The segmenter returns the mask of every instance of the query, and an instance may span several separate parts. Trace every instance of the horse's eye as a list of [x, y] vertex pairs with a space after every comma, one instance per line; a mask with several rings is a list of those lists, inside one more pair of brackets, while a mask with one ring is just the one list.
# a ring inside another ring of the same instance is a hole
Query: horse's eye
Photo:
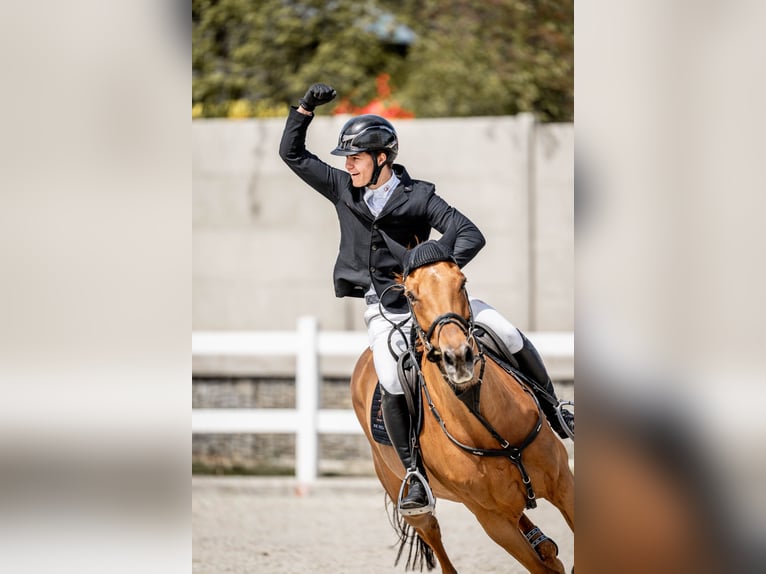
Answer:
[[410, 291], [406, 291], [405, 294], [405, 295], [410, 302], [413, 303], [417, 300], [416, 296]]

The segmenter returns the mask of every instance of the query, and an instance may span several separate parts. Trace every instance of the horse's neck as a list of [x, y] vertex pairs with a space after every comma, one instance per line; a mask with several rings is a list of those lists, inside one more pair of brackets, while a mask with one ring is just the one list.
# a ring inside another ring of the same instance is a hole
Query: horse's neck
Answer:
[[[487, 362], [480, 393], [479, 410], [482, 417], [489, 422], [501, 436], [513, 444], [523, 440], [538, 420], [538, 411], [533, 399], [508, 374], [493, 363]], [[462, 401], [457, 396], [442, 376], [438, 366], [426, 361], [422, 367], [434, 404], [450, 427], [454, 428], [456, 424], [465, 429], [483, 429], [478, 431], [481, 436], [485, 434], [483, 427]], [[485, 447], [492, 448], [498, 446], [490, 441]], [[446, 421], [449, 416], [451, 423]]]

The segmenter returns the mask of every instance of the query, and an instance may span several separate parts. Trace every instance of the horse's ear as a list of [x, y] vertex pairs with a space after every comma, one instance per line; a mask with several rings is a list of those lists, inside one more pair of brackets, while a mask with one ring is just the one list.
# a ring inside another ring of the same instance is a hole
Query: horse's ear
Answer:
[[450, 224], [438, 241], [439, 245], [446, 247], [451, 254], [454, 250], [454, 248], [457, 237], [457, 230], [454, 224]]
[[381, 231], [381, 234], [389, 250], [394, 257], [403, 265], [405, 261], [408, 249], [404, 247], [391, 238], [384, 232]]

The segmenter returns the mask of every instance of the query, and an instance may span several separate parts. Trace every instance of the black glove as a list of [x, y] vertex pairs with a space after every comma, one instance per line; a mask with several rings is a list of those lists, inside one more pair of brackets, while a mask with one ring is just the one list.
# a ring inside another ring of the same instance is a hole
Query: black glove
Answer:
[[320, 83], [316, 83], [310, 87], [303, 98], [298, 102], [302, 107], [312, 113], [316, 106], [328, 103], [336, 97], [336, 91], [330, 86]]

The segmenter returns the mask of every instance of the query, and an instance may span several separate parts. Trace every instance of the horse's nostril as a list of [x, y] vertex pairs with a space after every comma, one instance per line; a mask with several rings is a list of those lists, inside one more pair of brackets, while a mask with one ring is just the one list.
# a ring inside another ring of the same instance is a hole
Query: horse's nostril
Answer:
[[455, 355], [453, 351], [449, 350], [445, 350], [443, 353], [443, 357], [446, 364], [450, 365], [454, 365], [455, 363]]
[[468, 363], [472, 363], [474, 359], [474, 353], [471, 347], [469, 346], [468, 346], [465, 352], [465, 361]]

